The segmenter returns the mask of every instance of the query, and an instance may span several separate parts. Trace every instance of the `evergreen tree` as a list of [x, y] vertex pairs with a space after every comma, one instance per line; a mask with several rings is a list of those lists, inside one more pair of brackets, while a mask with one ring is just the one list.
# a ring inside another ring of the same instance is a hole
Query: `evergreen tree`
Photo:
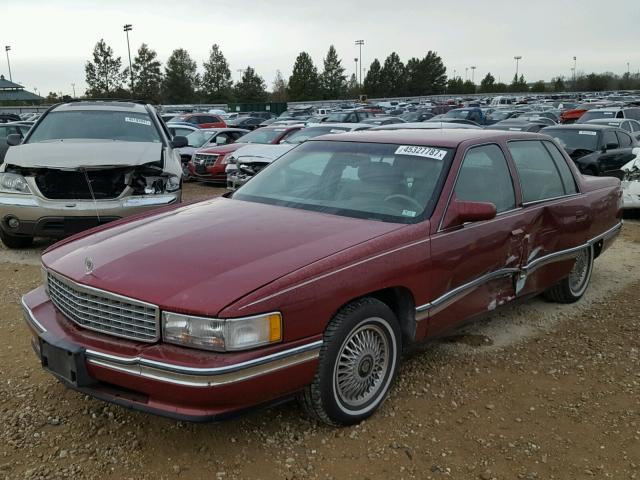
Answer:
[[326, 58], [324, 60], [324, 70], [320, 77], [320, 81], [322, 93], [324, 99], [340, 99], [344, 94], [347, 86], [346, 83], [346, 79], [345, 70], [341, 63], [341, 61], [338, 57], [335, 47], [332, 44], [329, 48]]
[[392, 52], [385, 61], [380, 73], [381, 93], [383, 96], [396, 97], [404, 94], [405, 82], [405, 67], [397, 53]]
[[464, 83], [461, 77], [455, 77], [448, 80], [447, 85], [447, 94], [459, 94], [464, 93]]
[[381, 65], [378, 59], [374, 59], [369, 68], [363, 83], [363, 87], [364, 91], [369, 97], [374, 98], [381, 96]]
[[94, 97], [110, 97], [122, 90], [124, 76], [120, 69], [122, 63], [120, 57], [114, 57], [113, 50], [102, 39], [96, 43], [93, 52], [93, 61], [88, 61], [85, 65], [86, 82], [89, 87], [87, 91], [87, 96]]
[[217, 44], [213, 44], [210, 52], [208, 61], [203, 64], [204, 70], [204, 74], [202, 78], [202, 92], [205, 98], [209, 102], [228, 102], [232, 96], [232, 80], [228, 62]]
[[266, 102], [267, 98], [266, 86], [263, 78], [256, 74], [255, 70], [251, 67], [249, 65], [243, 73], [241, 81], [236, 84], [235, 91], [237, 102], [248, 103]]
[[495, 77], [489, 72], [488, 72], [481, 82], [480, 85], [480, 90], [478, 90], [482, 93], [493, 93], [495, 90]]
[[291, 101], [317, 100], [319, 93], [319, 78], [317, 70], [309, 54], [305, 52], [301, 52], [295, 61], [292, 74], [289, 79], [289, 96]]
[[553, 90], [556, 92], [564, 92], [566, 88], [565, 85], [563, 78], [559, 76], [554, 79], [552, 79], [553, 86]]
[[521, 74], [519, 78], [515, 75], [509, 88], [511, 91], [516, 93], [520, 92], [524, 92], [528, 91], [528, 86], [525, 80], [523, 75]]
[[276, 76], [273, 83], [273, 90], [271, 96], [272, 100], [276, 102], [286, 102], [288, 99], [288, 86], [286, 80], [284, 79], [280, 70], [276, 70]]
[[[134, 76], [134, 93], [137, 98], [159, 102], [162, 82], [161, 64], [157, 59], [157, 54], [153, 49], [152, 51], [144, 42], [138, 50], [137, 55], [134, 59], [132, 67]], [[130, 76], [128, 67], [125, 71], [125, 78]]]
[[182, 49], [175, 49], [167, 61], [163, 85], [163, 95], [166, 102], [174, 104], [189, 103], [195, 100], [195, 93], [198, 87], [199, 81], [196, 62], [192, 59], [186, 50]]
[[413, 58], [408, 61], [406, 67], [406, 95], [429, 95], [443, 92], [446, 81], [446, 69], [440, 57], [435, 52], [429, 51], [423, 59]]
[[359, 97], [361, 90], [358, 84], [357, 78], [355, 73], [353, 73], [350, 78], [346, 85], [346, 89], [344, 95], [347, 98], [351, 99], [355, 99]]
[[546, 86], [544, 81], [542, 80], [535, 82], [531, 87], [531, 91], [533, 92], [542, 93], [546, 91]]

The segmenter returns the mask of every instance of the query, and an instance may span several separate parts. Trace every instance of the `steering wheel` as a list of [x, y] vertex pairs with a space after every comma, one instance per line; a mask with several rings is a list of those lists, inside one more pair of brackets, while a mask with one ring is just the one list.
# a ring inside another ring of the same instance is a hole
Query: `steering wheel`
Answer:
[[419, 212], [423, 210], [423, 206], [417, 201], [413, 198], [407, 195], [401, 194], [393, 194], [388, 196], [384, 200], [384, 202], [389, 202], [397, 199], [406, 201], [408, 203], [412, 206], [416, 208], [416, 212]]

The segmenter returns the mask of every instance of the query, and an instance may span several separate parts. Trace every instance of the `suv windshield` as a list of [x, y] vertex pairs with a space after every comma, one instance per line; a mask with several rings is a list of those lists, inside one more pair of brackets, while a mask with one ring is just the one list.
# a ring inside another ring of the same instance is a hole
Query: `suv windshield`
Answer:
[[583, 150], [594, 151], [597, 149], [598, 139], [597, 131], [585, 129], [550, 129], [546, 128], [541, 132], [552, 137], [561, 144], [562, 147], [570, 151]]
[[403, 223], [411, 223], [430, 215], [436, 200], [437, 193], [447, 171], [453, 150], [437, 147], [351, 142], [323, 141], [310, 141], [288, 152], [242, 187], [233, 195], [234, 199], [264, 203], [294, 208], [311, 210], [338, 215]]
[[119, 111], [99, 110], [79, 110], [75, 111], [54, 111], [46, 115], [29, 137], [26, 143], [34, 143], [46, 141], [73, 139], [108, 140], [135, 142], [149, 142], [160, 143], [161, 139], [157, 130], [150, 117], [146, 114]]
[[608, 118], [616, 118], [616, 112], [612, 111], [592, 110], [586, 112], [579, 118], [579, 122], [582, 123], [593, 119]]

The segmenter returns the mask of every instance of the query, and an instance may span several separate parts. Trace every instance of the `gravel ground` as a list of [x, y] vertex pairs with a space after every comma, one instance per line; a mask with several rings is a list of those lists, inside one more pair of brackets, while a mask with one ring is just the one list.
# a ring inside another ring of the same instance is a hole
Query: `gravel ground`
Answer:
[[[537, 299], [505, 307], [412, 354], [403, 364], [397, 384], [376, 416], [353, 428], [333, 429], [309, 421], [293, 403], [218, 424], [186, 424], [114, 407], [68, 390], [42, 371], [29, 345], [29, 334], [21, 318], [18, 298], [39, 283], [38, 253], [46, 243], [18, 253], [0, 249], [0, 312], [4, 324], [0, 356], [0, 478], [15, 479], [65, 478], [84, 479], [206, 479], [282, 478], [355, 479], [395, 478], [400, 479], [580, 479], [585, 478], [640, 479], [640, 317], [639, 296], [640, 222], [628, 220], [617, 243], [598, 260], [585, 298], [575, 305], [556, 305]], [[184, 194], [187, 201], [220, 194], [221, 189], [189, 183]]]

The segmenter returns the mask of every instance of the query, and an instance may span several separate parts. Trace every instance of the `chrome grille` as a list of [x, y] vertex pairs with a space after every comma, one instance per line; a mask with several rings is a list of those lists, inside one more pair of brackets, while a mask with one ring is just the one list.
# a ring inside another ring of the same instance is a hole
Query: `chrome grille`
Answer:
[[115, 336], [146, 342], [152, 342], [159, 339], [159, 309], [155, 306], [107, 292], [80, 285], [64, 277], [48, 272], [47, 276], [49, 295], [54, 305], [67, 317], [78, 325], [91, 330]]
[[219, 156], [220, 155], [214, 154], [195, 154], [194, 159], [194, 163], [198, 165], [210, 166], [214, 165]]

